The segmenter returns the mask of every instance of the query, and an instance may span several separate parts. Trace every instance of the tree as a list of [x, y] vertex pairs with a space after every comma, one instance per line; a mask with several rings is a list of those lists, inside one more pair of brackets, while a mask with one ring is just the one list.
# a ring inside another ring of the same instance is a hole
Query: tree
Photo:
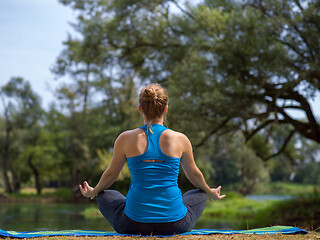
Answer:
[[[5, 114], [3, 126], [4, 128], [4, 134], [1, 134], [3, 143], [0, 148], [2, 168], [2, 173], [4, 180], [6, 192], [19, 192], [21, 181], [27, 178], [28, 173], [21, 163], [18, 160], [18, 155], [24, 151], [23, 146], [28, 140], [27, 139], [34, 128], [40, 122], [43, 112], [40, 103], [40, 98], [32, 91], [30, 84], [19, 77], [11, 79], [6, 85], [1, 87], [1, 95]], [[9, 171], [12, 176], [12, 182], [9, 178]]]
[[243, 144], [244, 138], [243, 134], [239, 131], [234, 134], [229, 134], [215, 139], [215, 143], [213, 146], [213, 150], [210, 156], [210, 162], [214, 169], [214, 179], [217, 184], [221, 184], [230, 185], [237, 189], [241, 193], [245, 195], [255, 193], [263, 189], [270, 179], [268, 170], [261, 158], [257, 156], [254, 150], [246, 144]]
[[320, 184], [320, 150], [317, 144], [313, 141], [306, 139], [304, 139], [301, 143], [299, 147], [299, 152], [302, 157], [303, 155], [303, 161], [299, 162], [297, 165], [295, 169], [293, 181], [311, 184], [318, 185]]
[[[169, 119], [173, 122], [196, 122], [199, 124], [186, 124], [183, 128], [194, 136], [195, 145], [200, 146], [215, 133], [242, 128], [248, 140], [255, 134], [269, 125], [292, 125], [292, 131], [287, 136], [286, 144], [295, 132], [309, 139], [320, 142], [320, 126], [308, 102], [319, 90], [318, 60], [319, 36], [319, 2], [310, 0], [303, 3], [294, 0], [288, 1], [273, 0], [267, 1], [205, 1], [192, 5], [190, 1], [183, 5], [178, 1], [117, 1], [79, 2], [71, 0], [63, 3], [81, 11], [81, 15], [100, 23], [105, 33], [113, 32], [102, 36], [106, 49], [111, 49], [117, 62], [127, 62], [127, 68], [132, 69], [142, 81], [156, 81], [168, 87], [172, 99], [171, 104], [174, 113]], [[295, 119], [287, 112], [291, 109], [298, 110], [306, 114], [306, 121]]]
[[[71, 185], [74, 187], [75, 193], [78, 192], [78, 185], [81, 180], [80, 176], [89, 180], [96, 177], [97, 173], [94, 166], [101, 160], [97, 154], [97, 150], [108, 150], [113, 147], [114, 140], [121, 131], [133, 127], [138, 120], [139, 116], [135, 108], [136, 92], [136, 86], [134, 80], [134, 75], [131, 70], [114, 73], [114, 62], [112, 54], [113, 47], [105, 43], [104, 35], [106, 34], [103, 23], [101, 24], [99, 17], [102, 13], [100, 12], [96, 16], [90, 13], [90, 19], [86, 19], [83, 15], [78, 16], [79, 22], [74, 26], [81, 36], [80, 39], [70, 37], [64, 42], [65, 48], [61, 53], [57, 60], [55, 65], [52, 70], [58, 77], [68, 75], [72, 77], [72, 82], [68, 84], [64, 84], [58, 89], [57, 94], [61, 104], [61, 130], [67, 133], [59, 140], [65, 143], [60, 150], [65, 154], [65, 163], [69, 173]], [[119, 68], [120, 61], [117, 65]]]
[[[196, 109], [204, 109], [202, 112], [198, 110], [198, 115], [201, 115], [201, 123], [211, 119], [216, 123], [224, 117], [229, 118], [229, 122], [237, 122], [241, 120], [239, 125], [243, 130], [248, 140], [255, 134], [270, 125], [289, 125], [293, 128], [287, 135], [280, 152], [275, 152], [274, 156], [286, 149], [286, 145], [295, 133], [320, 143], [319, 125], [308, 101], [319, 91], [319, 80], [315, 74], [318, 64], [315, 55], [320, 52], [315, 50], [319, 47], [318, 36], [319, 4], [315, 1], [307, 1], [302, 8], [297, 1], [245, 1], [241, 3], [232, 0], [229, 4], [225, 1], [206, 1], [195, 8], [187, 10], [188, 21], [192, 23], [188, 27], [192, 29], [192, 34], [186, 35], [187, 30], [183, 31], [184, 42], [193, 43], [190, 48], [190, 53], [177, 65], [178, 75], [172, 75], [172, 85], [178, 81], [177, 90], [183, 84], [182, 77], [183, 72], [185, 82], [182, 92], [186, 93], [186, 99], [191, 102], [200, 103]], [[305, 121], [292, 118], [288, 113], [287, 109], [295, 109], [305, 113]], [[201, 102], [194, 100], [194, 96], [202, 96]], [[222, 113], [219, 104], [225, 108]], [[214, 125], [211, 131], [215, 132], [216, 127]], [[195, 73], [201, 73], [194, 77]], [[222, 96], [220, 99], [214, 96]], [[213, 119], [214, 114], [218, 115]], [[186, 90], [190, 89], [190, 93]]]
[[[17, 162], [22, 168], [29, 169], [34, 178], [34, 185], [38, 195], [40, 195], [43, 187], [51, 182], [56, 181], [63, 180], [58, 177], [61, 171], [61, 153], [57, 152], [57, 147], [54, 145], [52, 133], [46, 131], [44, 127], [37, 125], [32, 128], [27, 130], [27, 135], [24, 140], [23, 146], [23, 150], [17, 157]], [[27, 182], [28, 178], [23, 181]]]

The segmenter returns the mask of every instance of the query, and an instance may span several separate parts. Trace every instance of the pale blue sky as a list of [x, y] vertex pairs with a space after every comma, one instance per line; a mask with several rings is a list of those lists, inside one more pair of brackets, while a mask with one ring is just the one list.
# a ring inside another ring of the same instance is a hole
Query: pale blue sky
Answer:
[[63, 48], [63, 41], [67, 39], [68, 33], [75, 34], [69, 22], [76, 22], [76, 15], [71, 8], [61, 4], [56, 0], [1, 0], [0, 5], [0, 66], [1, 70], [0, 87], [9, 81], [11, 77], [20, 76], [29, 81], [34, 89], [42, 98], [43, 107], [48, 107], [49, 102], [53, 101], [54, 97], [52, 93], [57, 85], [62, 82], [54, 80], [54, 75], [49, 71]]
[[[0, 81], [0, 87], [8, 82], [11, 77], [20, 76], [29, 81], [34, 89], [42, 98], [43, 107], [47, 108], [50, 102], [54, 100], [53, 92], [57, 85], [61, 83], [61, 80], [54, 80], [54, 75], [49, 71], [63, 48], [62, 42], [67, 39], [68, 32], [75, 36], [75, 33], [68, 22], [76, 22], [76, 14], [70, 7], [66, 7], [58, 2], [58, 0], [0, 0], [0, 70], [1, 74]], [[315, 100], [311, 102], [315, 114], [320, 118], [320, 98], [319, 94]], [[304, 117], [304, 115], [295, 110], [290, 113], [299, 118]], [[69, 80], [65, 77], [64, 80]]]

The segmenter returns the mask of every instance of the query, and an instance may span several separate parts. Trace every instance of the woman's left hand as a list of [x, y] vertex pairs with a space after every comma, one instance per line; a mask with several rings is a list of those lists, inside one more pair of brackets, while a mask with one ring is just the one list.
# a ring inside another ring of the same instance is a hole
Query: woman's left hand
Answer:
[[94, 192], [94, 188], [93, 188], [85, 181], [84, 180], [83, 187], [82, 186], [80, 183], [79, 187], [81, 192], [83, 196], [88, 198], [93, 199], [95, 198], [97, 194]]
[[221, 186], [217, 187], [219, 188], [214, 188], [210, 189], [210, 191], [211, 192], [207, 193], [209, 197], [209, 200], [212, 202], [216, 200], [219, 200], [227, 196], [225, 195], [220, 195], [221, 193]]

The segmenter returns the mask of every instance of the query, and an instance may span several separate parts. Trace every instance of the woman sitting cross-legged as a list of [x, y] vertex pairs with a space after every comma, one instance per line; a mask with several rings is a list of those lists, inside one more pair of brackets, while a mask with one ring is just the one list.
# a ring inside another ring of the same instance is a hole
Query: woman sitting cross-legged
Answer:
[[[220, 188], [209, 188], [201, 172], [196, 165], [193, 156], [192, 146], [188, 138], [184, 134], [166, 128], [163, 124], [165, 116], [168, 110], [168, 96], [165, 89], [156, 84], [151, 84], [140, 91], [138, 111], [143, 115], [145, 125], [141, 127], [121, 133], [115, 142], [113, 156], [110, 164], [101, 177], [97, 185], [93, 188], [85, 181], [83, 185], [79, 186], [84, 197], [92, 198], [97, 197], [98, 206], [100, 211], [118, 233], [151, 235], [166, 235], [177, 234], [190, 231], [204, 210], [207, 197], [212, 201], [224, 198], [226, 195], [220, 195]], [[126, 161], [128, 161], [128, 165], [131, 176], [131, 183], [129, 191], [125, 198], [120, 192], [113, 190], [107, 190], [117, 179]], [[180, 163], [189, 181], [198, 189], [188, 191], [183, 196], [177, 184]]]

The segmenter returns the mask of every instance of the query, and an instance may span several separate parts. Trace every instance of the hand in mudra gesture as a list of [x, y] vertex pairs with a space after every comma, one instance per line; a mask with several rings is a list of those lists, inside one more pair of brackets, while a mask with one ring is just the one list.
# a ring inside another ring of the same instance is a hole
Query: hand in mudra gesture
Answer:
[[93, 199], [96, 197], [96, 193], [94, 192], [94, 188], [93, 188], [85, 181], [84, 180], [83, 187], [82, 187], [81, 183], [79, 186], [81, 192], [83, 196], [88, 198]]
[[221, 187], [222, 186], [220, 186], [216, 188], [212, 188], [208, 194], [209, 200], [212, 202], [216, 200], [219, 200], [227, 196], [225, 195], [220, 195]]

